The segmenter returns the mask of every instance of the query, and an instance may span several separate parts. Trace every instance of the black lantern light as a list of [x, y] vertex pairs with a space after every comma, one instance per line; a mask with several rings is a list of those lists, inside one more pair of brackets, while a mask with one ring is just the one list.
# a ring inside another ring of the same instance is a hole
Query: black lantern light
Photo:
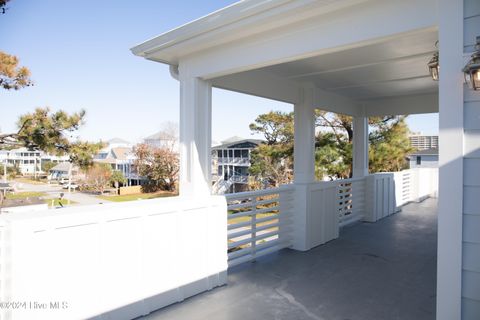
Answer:
[[[429, 72], [431, 76], [434, 81], [438, 81], [439, 79], [439, 55], [438, 50], [433, 56], [431, 60], [428, 63]], [[435, 45], [438, 49], [438, 40], [435, 44]]]
[[474, 90], [480, 90], [480, 35], [476, 39], [475, 51], [472, 55], [470, 60], [463, 69], [464, 74], [465, 78], [465, 82]]

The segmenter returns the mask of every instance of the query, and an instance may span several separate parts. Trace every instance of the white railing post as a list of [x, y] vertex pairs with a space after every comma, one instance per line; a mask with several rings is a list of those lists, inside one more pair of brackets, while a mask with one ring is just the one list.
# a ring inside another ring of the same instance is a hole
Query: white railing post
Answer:
[[251, 202], [252, 200], [252, 211], [253, 213], [251, 217], [251, 240], [252, 238], [251, 245], [251, 252], [252, 260], [255, 261], [256, 255], [256, 248], [257, 226], [256, 228], [257, 219], [256, 214], [257, 216], [257, 197], [253, 195]]
[[365, 178], [365, 210], [364, 221], [369, 222], [373, 222], [377, 221], [377, 197], [376, 178], [375, 174], [371, 174]]

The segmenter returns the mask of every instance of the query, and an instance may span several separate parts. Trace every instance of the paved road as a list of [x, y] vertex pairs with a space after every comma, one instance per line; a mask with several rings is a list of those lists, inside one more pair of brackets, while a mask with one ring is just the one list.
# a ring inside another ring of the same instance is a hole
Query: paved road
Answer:
[[47, 194], [46, 198], [60, 198], [60, 193], [64, 193], [64, 199], [70, 200], [75, 202], [79, 205], [84, 205], [106, 203], [111, 202], [111, 201], [100, 199], [93, 195], [88, 194], [80, 192], [73, 192], [69, 193], [68, 190], [62, 189], [62, 187], [58, 185], [40, 184], [31, 184], [21, 182], [23, 183], [14, 183], [15, 189], [19, 192], [26, 191], [39, 192], [43, 192]]

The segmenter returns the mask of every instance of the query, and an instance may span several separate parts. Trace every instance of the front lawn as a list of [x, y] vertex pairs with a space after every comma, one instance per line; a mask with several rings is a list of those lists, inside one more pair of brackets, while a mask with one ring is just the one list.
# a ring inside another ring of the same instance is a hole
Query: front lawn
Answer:
[[177, 193], [169, 192], [158, 192], [156, 193], [145, 193], [126, 195], [106, 195], [96, 196], [99, 198], [105, 200], [116, 202], [134, 201], [137, 200], [151, 199], [165, 197], [170, 197], [179, 195]]
[[47, 195], [46, 193], [40, 192], [18, 192], [14, 193], [7, 193], [6, 198], [7, 199], [13, 200], [18, 199], [24, 199], [32, 197], [43, 197]]
[[[55, 207], [60, 207], [60, 202], [59, 198], [54, 198], [54, 199], [45, 199], [45, 201], [48, 205], [50, 208]], [[62, 199], [62, 201], [61, 202], [64, 207], [71, 205], [78, 203], [74, 201], [69, 201], [66, 199]], [[52, 200], [53, 200], [53, 206], [52, 204]]]

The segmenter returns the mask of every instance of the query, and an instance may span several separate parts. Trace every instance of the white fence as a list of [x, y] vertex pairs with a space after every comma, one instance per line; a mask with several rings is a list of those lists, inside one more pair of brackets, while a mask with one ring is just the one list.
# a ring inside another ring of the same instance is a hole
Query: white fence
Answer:
[[2, 303], [9, 302], [16, 304], [0, 308], [1, 319], [132, 319], [211, 288], [226, 283], [227, 260], [225, 202], [224, 197], [208, 197], [204, 200], [187, 201], [178, 197], [113, 204], [77, 207], [41, 212], [8, 214], [2, 215], [0, 221], [0, 235], [3, 239], [0, 249], [0, 292]]
[[226, 196], [228, 208], [228, 252], [229, 266], [234, 266], [241, 263], [252, 260], [263, 255], [282, 249], [291, 245], [292, 222], [292, 215], [293, 187], [289, 186], [282, 186], [284, 187], [258, 191], [230, 194]]

